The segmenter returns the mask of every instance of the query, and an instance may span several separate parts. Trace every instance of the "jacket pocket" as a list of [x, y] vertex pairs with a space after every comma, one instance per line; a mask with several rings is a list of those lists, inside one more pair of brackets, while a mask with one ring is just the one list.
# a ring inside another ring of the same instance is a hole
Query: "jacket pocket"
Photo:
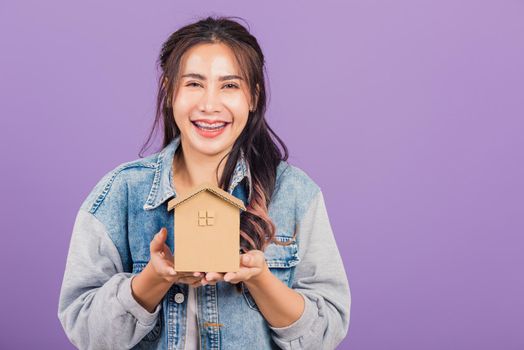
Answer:
[[[161, 334], [163, 323], [163, 313], [164, 312], [160, 311], [155, 325], [151, 331], [143, 338], [142, 339], [139, 344], [143, 342], [152, 342], [157, 341]], [[147, 262], [134, 262], [133, 265], [132, 272], [133, 274], [137, 274], [141, 272], [145, 267], [147, 264]]]
[[[274, 238], [280, 242], [287, 244], [285, 245], [281, 245], [274, 243], [272, 243], [266, 247], [264, 253], [268, 267], [273, 275], [280, 279], [284, 283], [289, 286], [290, 286], [294, 268], [300, 261], [298, 253], [298, 246], [295, 240], [291, 237], [284, 235], [278, 235]], [[242, 282], [242, 293], [249, 307], [255, 310], [259, 310], [254, 299], [246, 286]]]

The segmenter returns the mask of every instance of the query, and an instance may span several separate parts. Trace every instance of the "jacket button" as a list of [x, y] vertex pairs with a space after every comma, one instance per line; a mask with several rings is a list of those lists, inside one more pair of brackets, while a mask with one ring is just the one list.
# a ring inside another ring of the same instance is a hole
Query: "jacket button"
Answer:
[[174, 297], [175, 302], [179, 304], [183, 303], [185, 298], [183, 293], [176, 293]]

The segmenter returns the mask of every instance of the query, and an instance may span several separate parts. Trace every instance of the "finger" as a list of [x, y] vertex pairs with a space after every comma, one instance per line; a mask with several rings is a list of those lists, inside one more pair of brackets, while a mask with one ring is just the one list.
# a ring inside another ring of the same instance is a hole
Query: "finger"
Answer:
[[246, 267], [259, 267], [259, 268], [263, 267], [265, 260], [264, 254], [260, 251], [256, 250], [253, 250], [241, 255], [241, 264]]
[[213, 286], [217, 284], [217, 281], [208, 281], [204, 278], [202, 278], [201, 280], [201, 284], [204, 286], [207, 285], [213, 285]]
[[179, 276], [182, 277], [186, 278], [187, 277], [191, 277], [193, 276], [193, 272], [190, 272], [185, 271], [181, 272], [178, 272]]
[[189, 285], [193, 286], [191, 287], [197, 288], [203, 285], [202, 284], [201, 280], [200, 279], [199, 281], [198, 281]]
[[177, 273], [172, 265], [164, 264], [166, 263], [162, 262], [159, 264], [160, 266], [159, 270], [161, 274], [169, 276], [173, 276], [177, 275]]
[[200, 278], [192, 277], [182, 277], [181, 279], [180, 277], [178, 281], [181, 283], [188, 284], [192, 284], [196, 282], [196, 281], [200, 281]]
[[239, 272], [229, 272], [224, 275], [224, 281], [234, 284], [238, 283], [243, 280], [242, 276], [243, 274]]
[[209, 282], [214, 281], [218, 281], [223, 280], [224, 275], [223, 273], [213, 272], [209, 272], [205, 275], [205, 279]]
[[167, 234], [166, 228], [162, 228], [153, 238], [153, 239], [150, 244], [150, 249], [151, 253], [158, 253], [163, 251], [163, 245], [165, 241]]
[[174, 257], [168, 245], [164, 242], [162, 248], [163, 257], [169, 260], [173, 261], [174, 259]]
[[167, 270], [167, 274], [171, 276], [173, 276], [177, 275], [177, 273], [175, 269], [173, 268], [175, 267], [168, 267]]

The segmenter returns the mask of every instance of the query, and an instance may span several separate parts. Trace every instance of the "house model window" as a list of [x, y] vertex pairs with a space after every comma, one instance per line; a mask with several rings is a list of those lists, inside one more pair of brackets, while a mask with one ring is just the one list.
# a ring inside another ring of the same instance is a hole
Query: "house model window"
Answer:
[[199, 210], [198, 213], [198, 225], [201, 226], [210, 226], [214, 225], [214, 220], [215, 216], [214, 211], [210, 210]]

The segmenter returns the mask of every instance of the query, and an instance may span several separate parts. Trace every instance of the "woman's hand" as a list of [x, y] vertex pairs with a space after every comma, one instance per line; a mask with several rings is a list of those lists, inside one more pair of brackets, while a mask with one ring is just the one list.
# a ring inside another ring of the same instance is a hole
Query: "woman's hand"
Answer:
[[203, 276], [198, 272], [176, 272], [174, 268], [174, 258], [169, 248], [165, 242], [167, 235], [167, 230], [163, 227], [154, 237], [150, 244], [150, 260], [142, 271], [131, 279], [131, 292], [136, 301], [145, 308], [152, 314], [173, 283], [184, 283], [196, 287], [200, 286], [200, 280]]
[[257, 280], [262, 276], [270, 272], [265, 259], [264, 253], [259, 250], [252, 250], [240, 256], [240, 268], [238, 272], [219, 273], [217, 272], [208, 272], [201, 281], [202, 285], [210, 284], [213, 285], [222, 280], [235, 284], [242, 282], [253, 282]]
[[157, 276], [161, 279], [172, 284], [175, 283], [182, 283], [197, 287], [201, 285], [200, 282], [203, 274], [199, 272], [176, 272], [174, 268], [174, 258], [170, 249], [165, 242], [167, 236], [167, 232], [166, 228], [162, 228], [154, 237], [150, 244], [150, 262]]

